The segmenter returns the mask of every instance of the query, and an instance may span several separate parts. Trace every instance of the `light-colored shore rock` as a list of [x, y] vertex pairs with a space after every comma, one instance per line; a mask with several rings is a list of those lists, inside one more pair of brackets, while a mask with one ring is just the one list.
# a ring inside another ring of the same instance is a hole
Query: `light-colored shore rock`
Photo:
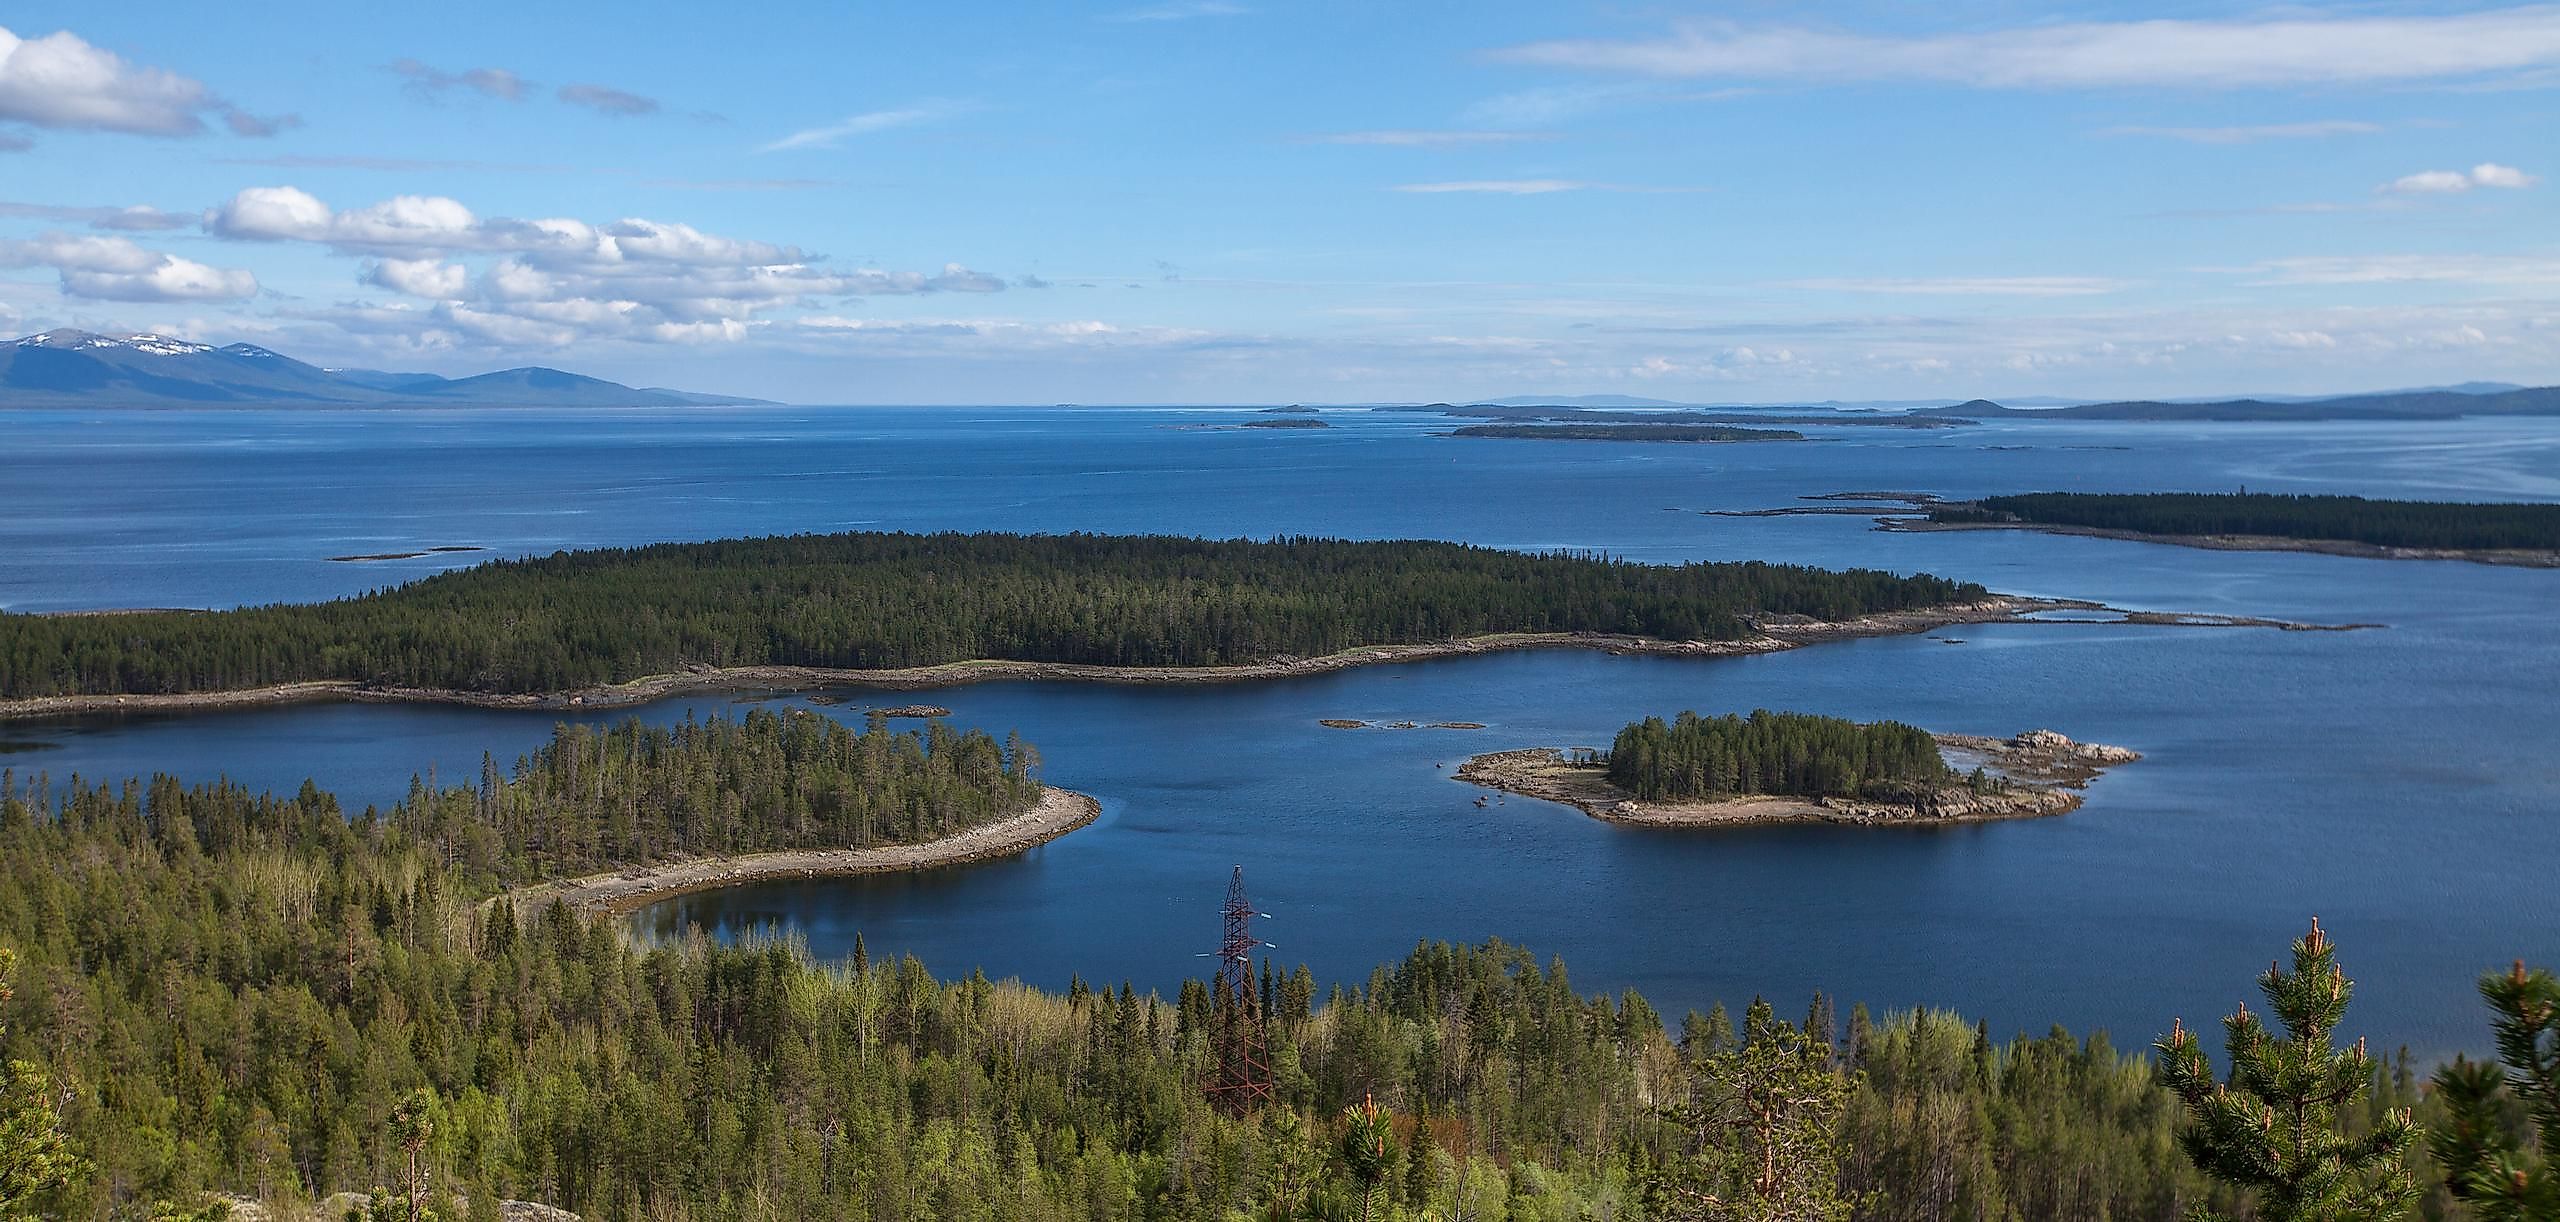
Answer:
[[863, 848], [797, 850], [673, 862], [539, 884], [509, 892], [500, 900], [513, 903], [521, 914], [536, 913], [556, 899], [585, 915], [623, 915], [665, 898], [775, 879], [833, 877], [933, 869], [1017, 855], [1089, 824], [1100, 814], [1100, 802], [1089, 796], [1050, 786], [1032, 809], [1010, 818], [926, 843]]

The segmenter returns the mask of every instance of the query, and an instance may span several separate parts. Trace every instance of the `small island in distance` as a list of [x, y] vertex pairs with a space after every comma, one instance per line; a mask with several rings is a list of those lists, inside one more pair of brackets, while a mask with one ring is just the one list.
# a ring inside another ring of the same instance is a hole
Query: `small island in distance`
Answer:
[[1807, 440], [1803, 433], [1789, 429], [1769, 429], [1714, 425], [1682, 424], [1487, 424], [1463, 426], [1445, 435], [1450, 437], [1601, 441], [1695, 443], [1720, 443]]
[[[2141, 758], [2125, 748], [2079, 743], [2051, 730], [2034, 730], [2006, 739], [1931, 733], [1896, 721], [1861, 723], [1824, 715], [1760, 710], [1744, 716], [1649, 718], [1620, 729], [1609, 750], [1534, 748], [1473, 756], [1453, 774], [1454, 780], [1572, 806], [1607, 822], [1659, 828], [1731, 827], [1820, 822], [1873, 826], [1934, 826], [2062, 814], [2082, 804], [2077, 790], [2108, 767]], [[1950, 752], [1974, 765], [1962, 774], [1947, 762]]]

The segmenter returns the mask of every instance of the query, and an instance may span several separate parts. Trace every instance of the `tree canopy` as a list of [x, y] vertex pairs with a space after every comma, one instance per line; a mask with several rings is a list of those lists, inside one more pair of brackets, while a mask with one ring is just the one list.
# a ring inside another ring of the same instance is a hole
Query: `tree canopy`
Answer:
[[1744, 638], [1758, 614], [1840, 619], [1983, 597], [1982, 587], [1935, 577], [1750, 562], [1647, 565], [1586, 553], [1531, 554], [1433, 541], [1205, 540], [1173, 537], [860, 532], [569, 552], [479, 565], [353, 598], [222, 611], [79, 615], [0, 614], [0, 697], [210, 691], [321, 679], [490, 693], [560, 692], [701, 666], [794, 665], [859, 669], [912, 667], [984, 658], [1120, 666], [1208, 666], [1330, 654], [1365, 645], [1436, 642], [1489, 633], [1594, 632], [1679, 640]]

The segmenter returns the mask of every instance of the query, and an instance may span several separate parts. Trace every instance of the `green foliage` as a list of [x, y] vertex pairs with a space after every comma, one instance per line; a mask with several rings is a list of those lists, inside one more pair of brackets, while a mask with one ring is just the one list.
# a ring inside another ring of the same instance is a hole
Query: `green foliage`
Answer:
[[1685, 711], [1669, 724], [1656, 717], [1628, 725], [1616, 735], [1607, 762], [1611, 784], [1649, 800], [1674, 800], [1738, 794], [1773, 794], [1815, 796], [1885, 796], [1944, 783], [1953, 776], [1928, 732], [1892, 721], [1862, 724], [1828, 716], [1761, 710], [1747, 716], [1702, 717]]
[[50, 1194], [68, 1185], [83, 1169], [57, 1116], [49, 1077], [38, 1065], [6, 1058], [7, 1019], [18, 962], [15, 951], [0, 946], [0, 1222], [36, 1218], [35, 1206]]
[[1341, 1165], [1360, 1201], [1360, 1217], [1367, 1222], [1378, 1205], [1387, 1178], [1394, 1168], [1398, 1149], [1393, 1132], [1393, 1117], [1370, 1097], [1342, 1111], [1343, 1134], [1337, 1150]]
[[959, 732], [936, 720], [915, 732], [894, 731], [876, 714], [860, 733], [819, 714], [755, 709], [736, 721], [722, 716], [663, 728], [628, 719], [608, 729], [562, 724], [549, 743], [504, 772], [486, 759], [474, 789], [410, 795], [403, 814], [414, 834], [442, 845], [452, 860], [507, 885], [694, 856], [924, 842], [1018, 814], [1038, 801], [1042, 788], [1027, 772], [1037, 753], [1017, 741], [1009, 748], [982, 731]]
[[1442, 542], [1299, 539], [1214, 541], [1152, 536], [846, 533], [584, 551], [492, 563], [349, 599], [205, 613], [57, 616], [0, 613], [0, 698], [61, 694], [191, 692], [323, 679], [480, 692], [558, 692], [705, 665], [895, 668], [989, 659], [1123, 666], [1207, 666], [1503, 632], [1596, 631], [1669, 639], [1734, 639], [1748, 634], [1750, 616], [1769, 612], [1836, 619], [1982, 597], [1981, 587], [1937, 578], [1756, 563], [1643, 565], [1583, 554], [1532, 555]]
[[2394, 547], [2465, 549], [2560, 549], [2560, 505], [2399, 501], [2328, 495], [2160, 493], [2148, 494], [2102, 494], [2048, 492], [1983, 498], [1978, 502], [1945, 504], [1931, 509], [1932, 521], [2010, 521], [2170, 535], [2241, 535], [2354, 542]]
[[1774, 1015], [1766, 1002], [1757, 998], [1747, 1012], [1740, 1046], [1700, 1057], [1692, 1070], [1685, 1099], [1662, 1108], [1664, 1118], [1681, 1131], [1682, 1141], [1658, 1167], [1649, 1186], [1662, 1218], [1746, 1222], [1847, 1222], [1854, 1204], [1840, 1183], [1842, 1119], [1856, 1090], [1855, 1078], [1834, 1067], [1831, 1044]]
[[2400, 1218], [2420, 1195], [2405, 1159], [2421, 1135], [2408, 1110], [2387, 1111], [2365, 1133], [2348, 1132], [2341, 1111], [2368, 1093], [2377, 1072], [2361, 1041], [2348, 1050], [2334, 1047], [2333, 1036], [2354, 990], [2336, 962], [2335, 947], [2316, 922], [2292, 947], [2292, 971], [2273, 964], [2259, 977], [2260, 990], [2286, 1032], [2278, 1039], [2245, 1006], [2224, 1021], [2231, 1069], [2228, 1083], [2216, 1082], [2196, 1035], [2179, 1023], [2157, 1043], [2164, 1079], [2193, 1120], [2179, 1137], [2190, 1158], [2206, 1173], [2253, 1194], [2258, 1217], [2275, 1222], [2351, 1222]]
[[2495, 1015], [2494, 1027], [2504, 1069], [2458, 1057], [2433, 1078], [2447, 1119], [2429, 1132], [2430, 1148], [2445, 1170], [2448, 1191], [2486, 1222], [2549, 1222], [2560, 1217], [2560, 1113], [2560, 980], [2547, 970], [2527, 970], [2519, 960], [2510, 972], [2485, 974], [2478, 988]]

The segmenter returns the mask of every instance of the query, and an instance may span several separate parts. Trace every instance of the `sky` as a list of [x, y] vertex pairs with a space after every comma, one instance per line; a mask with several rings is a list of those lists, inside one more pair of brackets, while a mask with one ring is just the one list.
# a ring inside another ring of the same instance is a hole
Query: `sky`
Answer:
[[67, 327], [258, 343], [324, 365], [461, 374], [536, 363], [614, 379], [812, 403], [1288, 403], [1618, 394], [1697, 402], [2324, 393], [2481, 380], [2560, 382], [2560, 5], [1848, 3], [1297, 3], [1251, 0], [1019, 5], [753, 4], [723, 15], [690, 3], [113, 5], [16, 0], [0, 11], [0, 333]]

